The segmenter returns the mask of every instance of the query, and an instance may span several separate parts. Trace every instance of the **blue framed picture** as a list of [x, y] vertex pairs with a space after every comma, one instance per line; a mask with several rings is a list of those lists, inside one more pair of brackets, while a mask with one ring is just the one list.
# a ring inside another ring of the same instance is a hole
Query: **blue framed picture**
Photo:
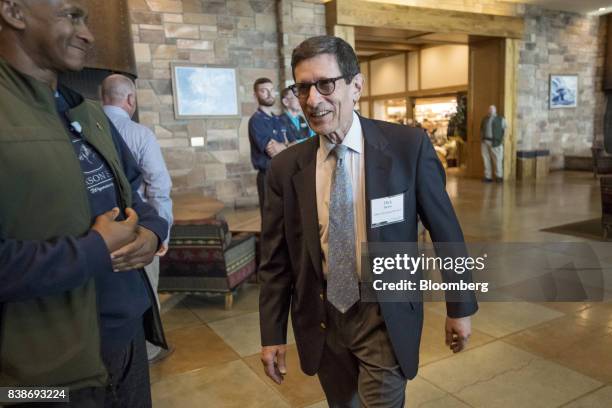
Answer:
[[174, 102], [175, 118], [180, 119], [218, 117], [240, 117], [240, 106], [238, 98], [238, 87], [236, 69], [231, 67], [215, 66], [184, 63], [172, 63], [173, 96]]
[[577, 107], [578, 89], [578, 75], [551, 75], [550, 80], [550, 109], [567, 108], [573, 108]]

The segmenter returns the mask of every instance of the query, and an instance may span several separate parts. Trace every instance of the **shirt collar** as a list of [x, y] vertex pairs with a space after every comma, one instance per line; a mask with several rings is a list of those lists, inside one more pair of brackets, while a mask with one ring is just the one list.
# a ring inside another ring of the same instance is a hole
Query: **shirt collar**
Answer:
[[[343, 140], [342, 144], [348, 147], [349, 149], [358, 154], [361, 154], [363, 149], [363, 137], [361, 125], [358, 115], [353, 110], [353, 120], [348, 132]], [[336, 145], [332, 143], [324, 136], [320, 138], [320, 146], [324, 153], [325, 160]]]
[[130, 119], [130, 117], [128, 113], [123, 109], [119, 107], [111, 105], [105, 105], [104, 104], [103, 109], [108, 116], [117, 116], [124, 117]]
[[268, 119], [274, 118], [274, 113], [268, 114], [261, 109], [261, 107], [258, 107], [257, 112], [258, 113], [266, 118], [270, 118]]

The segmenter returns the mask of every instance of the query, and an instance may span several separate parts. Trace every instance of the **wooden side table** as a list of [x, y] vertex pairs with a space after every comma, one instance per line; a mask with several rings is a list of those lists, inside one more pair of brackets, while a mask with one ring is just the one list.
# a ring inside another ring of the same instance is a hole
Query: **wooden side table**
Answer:
[[188, 224], [198, 220], [215, 219], [224, 208], [224, 203], [212, 197], [208, 197], [200, 194], [179, 194], [172, 196], [173, 206], [174, 224]]

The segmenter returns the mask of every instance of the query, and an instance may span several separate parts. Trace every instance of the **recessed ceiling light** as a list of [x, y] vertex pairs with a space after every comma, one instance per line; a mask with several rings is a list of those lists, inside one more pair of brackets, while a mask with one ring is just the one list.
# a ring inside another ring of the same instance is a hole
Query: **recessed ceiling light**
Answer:
[[605, 7], [601, 7], [600, 6], [599, 11], [604, 11], [607, 9]]

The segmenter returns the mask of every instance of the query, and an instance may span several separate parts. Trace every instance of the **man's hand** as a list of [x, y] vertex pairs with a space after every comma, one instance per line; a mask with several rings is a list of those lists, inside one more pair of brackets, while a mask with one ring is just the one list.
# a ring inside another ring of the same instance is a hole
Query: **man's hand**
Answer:
[[167, 253], [168, 249], [168, 244], [162, 244], [159, 250], [157, 251], [155, 255], [161, 257], [162, 257]]
[[270, 140], [266, 147], [266, 153], [271, 157], [273, 157], [279, 153], [287, 148], [285, 145], [275, 140]]
[[115, 221], [120, 212], [115, 206], [112, 210], [98, 216], [95, 221], [91, 229], [97, 231], [103, 239], [109, 251], [112, 252], [135, 240], [137, 235], [138, 216], [135, 211], [130, 208], [126, 209], [127, 219], [119, 222]]
[[263, 346], [261, 352], [261, 359], [266, 375], [278, 384], [281, 384], [286, 373], [286, 363], [285, 359], [286, 353], [286, 345]]
[[445, 326], [446, 338], [446, 345], [455, 353], [456, 353], [462, 350], [466, 347], [468, 340], [471, 334], [471, 318], [470, 316], [462, 318], [453, 318], [447, 317]]
[[141, 268], [151, 263], [158, 249], [159, 241], [157, 235], [142, 226], [138, 226], [136, 239], [126, 245], [111, 253], [113, 269], [116, 272], [126, 271]]

